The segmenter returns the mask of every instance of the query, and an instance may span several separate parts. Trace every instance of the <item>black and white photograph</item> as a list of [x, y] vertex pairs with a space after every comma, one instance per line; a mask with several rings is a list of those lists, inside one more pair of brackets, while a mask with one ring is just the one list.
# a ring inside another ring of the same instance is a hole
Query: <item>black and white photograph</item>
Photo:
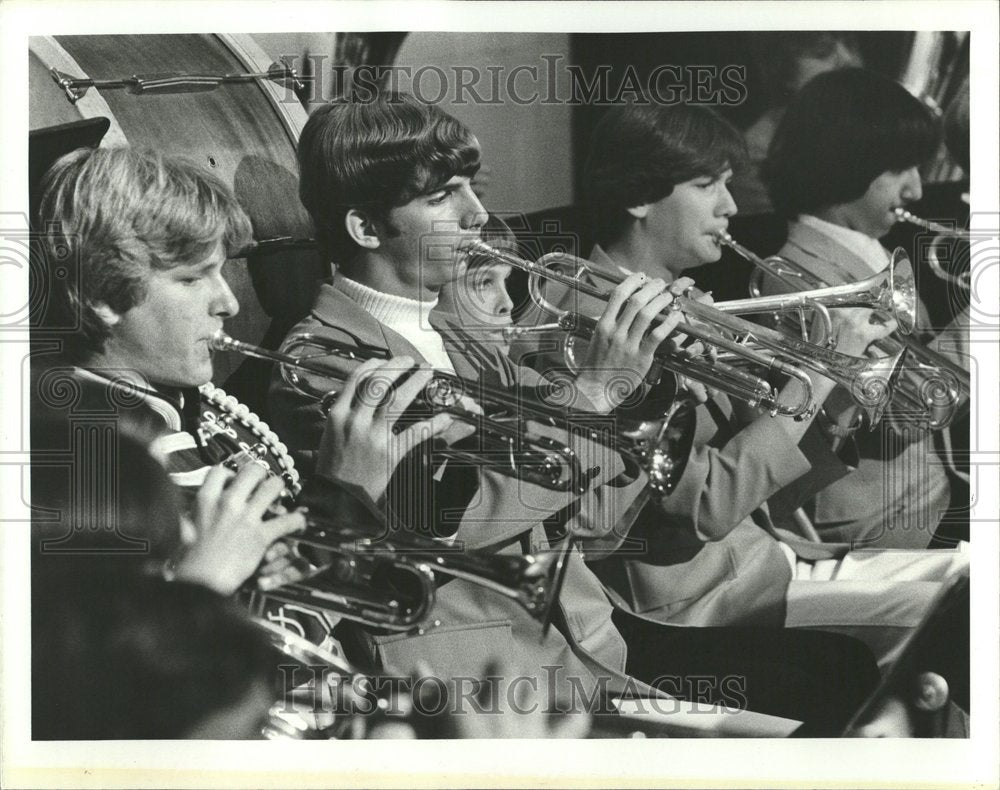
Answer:
[[2, 784], [7, 787], [998, 787], [998, 377], [1000, 238], [997, 5], [987, 2], [242, 2], [11, 2], [0, 5], [3, 51], [0, 228], [2, 385]]

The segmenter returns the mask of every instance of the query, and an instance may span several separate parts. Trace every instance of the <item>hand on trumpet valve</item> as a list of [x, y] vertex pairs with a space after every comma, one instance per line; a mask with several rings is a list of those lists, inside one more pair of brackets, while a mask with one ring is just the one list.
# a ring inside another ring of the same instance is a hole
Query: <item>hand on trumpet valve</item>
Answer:
[[838, 352], [854, 356], [863, 356], [872, 344], [889, 336], [897, 330], [897, 322], [891, 318], [867, 308], [838, 308], [830, 311], [832, 328], [837, 339], [836, 348]]
[[283, 492], [284, 483], [280, 477], [268, 477], [267, 471], [258, 464], [248, 464], [236, 472], [221, 465], [212, 468], [195, 497], [193, 510], [185, 530], [186, 549], [173, 571], [177, 578], [205, 585], [224, 595], [232, 594], [257, 571], [263, 559], [275, 575], [275, 585], [286, 575], [294, 575], [291, 569], [278, 563], [279, 557], [273, 555], [267, 560], [269, 549], [275, 541], [305, 527], [305, 514], [301, 511], [287, 512], [277, 503]]
[[[405, 456], [418, 445], [449, 430], [455, 440], [471, 434], [475, 427], [456, 422], [452, 416], [443, 411], [403, 427], [397, 425], [401, 417], [432, 380], [434, 371], [424, 365], [414, 371], [414, 360], [408, 357], [398, 357], [391, 360], [371, 359], [358, 366], [347, 379], [328, 414], [317, 457], [316, 473], [367, 496], [371, 505], [381, 501], [393, 472]], [[411, 375], [396, 386], [406, 373]]]
[[268, 548], [256, 573], [258, 588], [265, 591], [302, 581], [315, 570], [308, 560], [300, 554], [296, 544], [279, 539]]
[[681, 321], [680, 313], [671, 313], [664, 319], [659, 315], [668, 308], [675, 298], [662, 279], [650, 279], [640, 272], [629, 276], [613, 290], [589, 344], [586, 359], [580, 364], [581, 372], [577, 379], [577, 386], [598, 412], [607, 412], [619, 405], [640, 385], [652, 365], [655, 352]]
[[[674, 351], [678, 351], [684, 356], [693, 361], [706, 357], [710, 362], [714, 362], [718, 354], [714, 347], [694, 338], [678, 336], [676, 340], [669, 338], [665, 341], [667, 346], [675, 345]], [[675, 295], [687, 295], [703, 304], [712, 305], [714, 301], [711, 292], [697, 292], [693, 285], [691, 278], [683, 277], [672, 282], [670, 289]], [[688, 376], [678, 375], [678, 383], [680, 387], [688, 392], [699, 403], [704, 403], [717, 393], [714, 389]]]

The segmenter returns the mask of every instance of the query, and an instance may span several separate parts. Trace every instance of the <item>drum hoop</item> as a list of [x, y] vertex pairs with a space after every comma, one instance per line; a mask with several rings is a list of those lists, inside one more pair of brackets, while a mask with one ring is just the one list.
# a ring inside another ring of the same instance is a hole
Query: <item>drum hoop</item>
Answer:
[[[130, 144], [110, 107], [98, 90], [89, 90], [76, 101], [75, 105], [84, 119], [104, 117], [110, 121], [110, 126], [100, 143], [100, 147], [122, 147]], [[86, 73], [54, 36], [45, 35], [29, 37], [29, 50], [49, 69], [54, 68], [74, 76], [86, 76]]]
[[[285, 102], [281, 93], [282, 88], [269, 80], [259, 79], [257, 83], [271, 99], [271, 103], [282, 123], [293, 149], [297, 150], [299, 138], [308, 118], [307, 112], [299, 101], [293, 103]], [[256, 72], [266, 72], [274, 61], [249, 34], [217, 34], [216, 38], [223, 44], [236, 59]]]
[[[269, 80], [261, 79], [256, 81], [265, 93], [283, 128], [293, 149], [297, 148], [299, 138], [309, 115], [298, 101], [291, 103], [283, 101], [282, 88]], [[101, 142], [101, 147], [113, 147], [128, 146], [130, 142], [119, 124], [115, 115], [97, 88], [85, 92], [75, 104], [83, 118], [107, 117], [111, 125]], [[29, 49], [48, 69], [55, 68], [73, 76], [88, 76], [80, 65], [58, 41], [55, 36], [43, 35], [29, 37]], [[250, 34], [217, 34], [214, 36], [238, 62], [256, 72], [266, 72], [272, 61]]]

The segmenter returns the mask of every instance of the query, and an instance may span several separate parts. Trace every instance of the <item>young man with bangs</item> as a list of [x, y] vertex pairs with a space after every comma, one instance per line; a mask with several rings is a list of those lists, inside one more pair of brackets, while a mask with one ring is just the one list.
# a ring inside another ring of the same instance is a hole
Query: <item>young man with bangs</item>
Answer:
[[[182, 546], [178, 546], [169, 574], [230, 595], [254, 577], [262, 590], [302, 578], [302, 562], [279, 539], [305, 526], [302, 512], [287, 512], [278, 503], [289, 481], [253, 462], [231, 468], [235, 442], [215, 406], [226, 405], [228, 417], [258, 431], [257, 438], [287, 475], [297, 474], [279, 439], [262, 423], [212, 385], [212, 337], [240, 307], [223, 274], [227, 258], [250, 242], [251, 224], [229, 189], [219, 179], [188, 162], [127, 148], [81, 149], [59, 159], [44, 177], [39, 216], [49, 260], [72, 260], [79, 270], [56, 282], [49, 321], [51, 326], [79, 326], [75, 332], [59, 332], [60, 352], [54, 358], [36, 357], [32, 407], [59, 419], [58, 394], [74, 380], [81, 381], [80, 402], [68, 404], [65, 417], [76, 420], [96, 419], [95, 431], [112, 416], [116, 430], [135, 425], [178, 484], [190, 494]], [[336, 481], [336, 469], [357, 458], [378, 460], [368, 482], [377, 487], [379, 470], [387, 465], [369, 436], [357, 431], [348, 439], [327, 431], [328, 437], [317, 471]], [[107, 469], [80, 469], [75, 473], [103, 487], [113, 484], [117, 459], [111, 452]], [[84, 500], [71, 513], [87, 511], [95, 505]], [[85, 486], [78, 496], [93, 496]]]
[[[766, 505], [769, 498], [790, 484], [812, 492], [849, 472], [809, 417], [797, 420], [760, 413], [722, 394], [699, 391], [694, 447], [674, 492], [647, 504], [631, 528], [628, 541], [614, 555], [590, 564], [625, 607], [645, 619], [623, 619], [623, 628], [634, 628], [631, 639], [641, 639], [649, 620], [688, 626], [764, 625], [823, 629], [851, 635], [867, 643], [883, 666], [888, 665], [921, 618], [945, 577], [964, 568], [965, 560], [925, 551], [917, 555], [879, 551], [868, 557], [849, 552], [850, 546], [811, 543], [775, 528]], [[733, 170], [744, 162], [744, 146], [738, 131], [711, 110], [701, 106], [634, 104], [611, 108], [595, 129], [582, 190], [598, 224], [599, 244], [590, 256], [596, 264], [611, 271], [661, 273], [676, 284], [688, 270], [721, 259], [718, 236], [738, 209], [727, 188]], [[893, 327], [870, 324], [870, 309], [832, 310], [840, 352], [856, 357]], [[829, 379], [810, 372], [814, 404], [821, 405], [836, 385]], [[569, 294], [565, 301], [588, 313], [599, 306]], [[669, 405], [671, 395], [653, 391], [645, 404]], [[793, 381], [780, 395], [784, 402], [797, 398], [800, 391]], [[891, 579], [889, 572], [909, 567], [905, 582]], [[561, 364], [561, 360], [543, 359], [535, 364]]]
[[[300, 139], [301, 199], [312, 215], [324, 250], [336, 267], [335, 281], [322, 287], [311, 315], [291, 331], [312, 333], [397, 357], [405, 355], [472, 381], [471, 400], [478, 382], [514, 391], [529, 375], [502, 357], [502, 346], [470, 342], [468, 334], [455, 333], [433, 312], [443, 287], [464, 273], [464, 251], [481, 233], [487, 215], [468, 183], [478, 161], [478, 144], [470, 132], [451, 116], [404, 95], [384, 94], [373, 102], [336, 101], [315, 111]], [[357, 653], [382, 670], [408, 671], [419, 663], [444, 680], [474, 677], [499, 655], [529, 670], [542, 698], [564, 702], [568, 691], [579, 693], [652, 692], [631, 676], [634, 655], [646, 661], [642, 681], [675, 680], [663, 691], [687, 697], [691, 675], [743, 678], [750, 710], [830, 723], [844, 717], [874, 681], [875, 670], [867, 651], [854, 641], [828, 634], [790, 634], [779, 630], [670, 628], [651, 623], [639, 641], [625, 645], [599, 581], [573, 550], [554, 626], [543, 640], [540, 625], [510, 599], [458, 579], [441, 586], [428, 624], [415, 634], [386, 634], [368, 628], [354, 634]], [[434, 457], [415, 460], [415, 470], [400, 474], [378, 506], [390, 527], [425, 529], [455, 547], [515, 554], [548, 552], [572, 532], [587, 556], [601, 556], [622, 540], [613, 529], [644, 490], [645, 476], [627, 471], [619, 458], [604, 451], [595, 464], [591, 489], [580, 498], [507, 477], [490, 468], [464, 469]], [[652, 321], [674, 300], [663, 279], [635, 273], [616, 288], [604, 312], [577, 385], [576, 407], [600, 414], [616, 404], [607, 382], [625, 371], [638, 386], [650, 366], [652, 354], [678, 323], [673, 317], [651, 331]], [[276, 379], [272, 388], [272, 412], [284, 436], [305, 456], [317, 447], [322, 410]], [[830, 661], [851, 664], [850, 676], [831, 685]], [[698, 701], [725, 702], [724, 690], [718, 686]]]
[[[902, 86], [879, 74], [861, 69], [847, 69], [820, 75], [806, 85], [792, 101], [774, 136], [763, 172], [776, 210], [788, 220], [788, 239], [779, 254], [832, 286], [867, 278], [887, 267], [890, 255], [879, 242], [898, 220], [895, 211], [923, 197], [919, 166], [937, 152], [941, 131], [927, 109]], [[848, 396], [839, 389], [828, 405], [822, 422], [840, 438], [854, 436], [861, 455], [856, 471], [818, 493], [806, 509], [823, 540], [846, 541], [865, 547], [926, 548], [950, 502], [950, 483], [933, 434], [912, 423], [885, 420], [875, 431], [857, 430], [860, 419]], [[925, 305], [917, 298], [917, 338], [932, 344], [934, 333]], [[765, 285], [773, 292], [785, 287], [770, 279]], [[967, 360], [954, 358], [960, 366], [967, 366]]]

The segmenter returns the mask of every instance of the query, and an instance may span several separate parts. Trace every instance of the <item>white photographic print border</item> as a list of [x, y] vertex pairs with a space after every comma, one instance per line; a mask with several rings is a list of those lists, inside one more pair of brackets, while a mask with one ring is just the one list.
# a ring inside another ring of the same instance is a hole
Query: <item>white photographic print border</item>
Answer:
[[[998, 781], [998, 557], [1000, 553], [997, 472], [1000, 461], [997, 399], [998, 363], [997, 288], [1000, 254], [991, 246], [972, 262], [979, 276], [979, 316], [973, 345], [978, 383], [972, 422], [972, 685], [971, 738], [967, 740], [818, 741], [768, 740], [439, 741], [279, 742], [33, 742], [30, 738], [29, 646], [27, 493], [29, 489], [26, 401], [27, 330], [0, 333], [3, 418], [0, 427], [2, 654], [1, 784], [6, 787], [741, 787], [941, 787], [996, 786]], [[0, 152], [0, 232], [27, 231], [28, 36], [166, 32], [241, 33], [376, 31], [628, 32], [730, 30], [971, 30], [972, 230], [996, 231], [998, 204], [998, 11], [995, 3], [958, 0], [951, 2], [629, 2], [494, 3], [490, 2], [63, 2], [11, 0], [0, 5], [0, 107], [3, 113]], [[27, 306], [27, 273], [2, 264], [0, 324]]]

